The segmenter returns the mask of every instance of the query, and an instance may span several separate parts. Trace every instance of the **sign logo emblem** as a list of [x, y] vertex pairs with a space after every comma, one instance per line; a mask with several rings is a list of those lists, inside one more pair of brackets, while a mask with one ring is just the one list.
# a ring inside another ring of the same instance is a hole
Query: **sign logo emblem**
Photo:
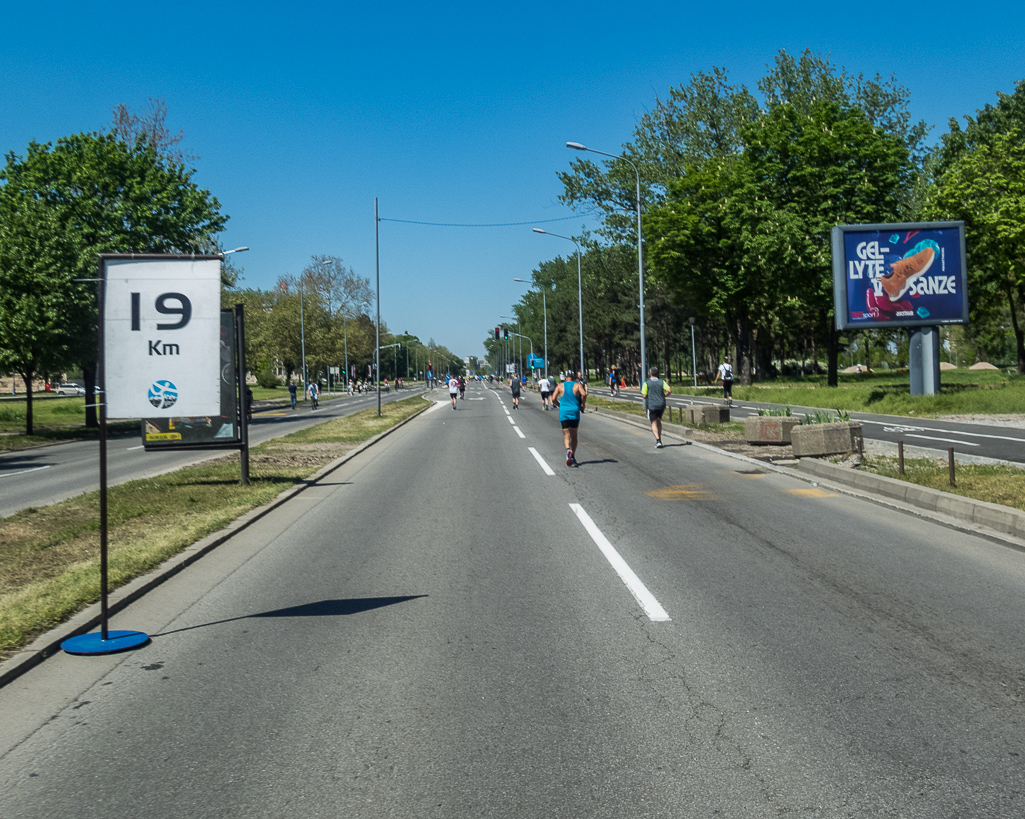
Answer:
[[148, 398], [150, 403], [157, 409], [166, 409], [171, 407], [178, 401], [178, 390], [174, 383], [167, 380], [158, 380], [151, 385], [148, 392]]

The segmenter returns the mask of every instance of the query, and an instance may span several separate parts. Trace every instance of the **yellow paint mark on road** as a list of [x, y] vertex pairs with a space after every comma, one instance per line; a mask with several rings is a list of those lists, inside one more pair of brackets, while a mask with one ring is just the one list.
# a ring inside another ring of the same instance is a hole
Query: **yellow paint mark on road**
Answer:
[[819, 488], [802, 488], [798, 489], [787, 490], [790, 494], [801, 497], [838, 497], [837, 493], [831, 493]]
[[652, 497], [661, 500], [718, 500], [719, 496], [713, 492], [704, 489], [701, 484], [689, 484], [683, 485], [671, 486], [649, 492], [647, 494]]

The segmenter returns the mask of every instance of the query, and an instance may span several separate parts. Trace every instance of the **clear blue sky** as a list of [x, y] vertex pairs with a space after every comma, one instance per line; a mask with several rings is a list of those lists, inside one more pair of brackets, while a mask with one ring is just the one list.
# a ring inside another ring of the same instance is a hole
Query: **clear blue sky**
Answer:
[[569, 236], [596, 224], [561, 205], [558, 176], [578, 154], [563, 147], [571, 140], [614, 154], [658, 96], [717, 65], [753, 91], [780, 47], [797, 54], [808, 47], [855, 73], [894, 75], [911, 93], [912, 116], [934, 125], [932, 140], [946, 131], [948, 118], [974, 112], [1025, 77], [1025, 2], [831, 4], [825, 2], [611, 3], [273, 3], [8, 3], [3, 3], [0, 45], [0, 149], [23, 154], [27, 143], [108, 127], [116, 103], [143, 113], [150, 97], [165, 97], [170, 127], [185, 131], [184, 147], [198, 155], [196, 181], [217, 196], [230, 219], [223, 246], [249, 245], [252, 251], [239, 257], [248, 287], [270, 288], [280, 274], [300, 272], [313, 254], [337, 255], [374, 284], [374, 197], [379, 197], [381, 218], [476, 225], [528, 222], [521, 226], [476, 228], [434, 227], [383, 221], [380, 226], [381, 311], [389, 329], [444, 344], [458, 355], [482, 355], [485, 335], [521, 296], [533, 269], [546, 259], [573, 254], [570, 242], [531, 233], [534, 224]]

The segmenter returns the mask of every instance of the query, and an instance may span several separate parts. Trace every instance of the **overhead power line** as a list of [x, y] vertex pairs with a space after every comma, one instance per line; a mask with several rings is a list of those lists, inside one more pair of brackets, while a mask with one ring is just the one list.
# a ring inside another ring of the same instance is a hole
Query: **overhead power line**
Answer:
[[379, 217], [379, 221], [383, 221], [431, 226], [475, 228], [483, 228], [513, 226], [525, 226], [546, 223], [565, 221], [576, 219], [583, 217], [585, 218], [591, 215], [586, 213], [572, 216], [543, 220], [535, 220], [523, 222], [503, 223], [470, 224], [454, 223], [440, 223], [424, 221], [408, 220]]

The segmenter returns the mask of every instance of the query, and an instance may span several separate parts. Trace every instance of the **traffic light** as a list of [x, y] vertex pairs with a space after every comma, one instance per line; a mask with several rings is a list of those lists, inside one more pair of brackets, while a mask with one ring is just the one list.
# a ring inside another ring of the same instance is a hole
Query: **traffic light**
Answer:
[[504, 328], [504, 339], [507, 340], [509, 339], [509, 332], [508, 328]]
[[500, 340], [500, 328], [496, 326], [495, 331], [495, 336], [496, 340]]

